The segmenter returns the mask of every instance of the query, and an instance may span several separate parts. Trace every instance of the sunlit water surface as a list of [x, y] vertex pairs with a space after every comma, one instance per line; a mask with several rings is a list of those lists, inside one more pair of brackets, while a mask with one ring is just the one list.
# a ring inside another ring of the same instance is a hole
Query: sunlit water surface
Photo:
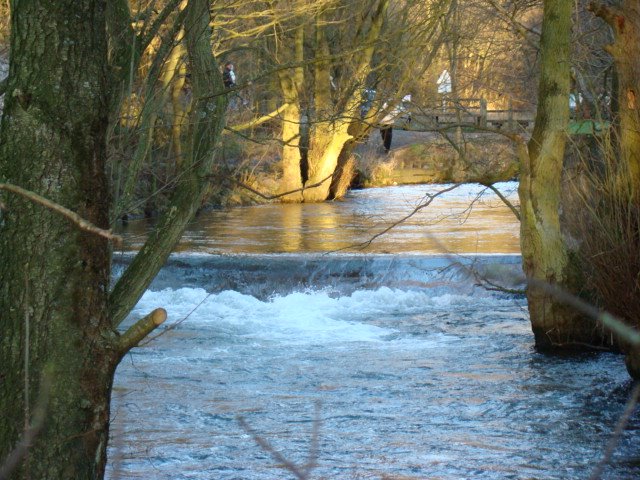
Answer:
[[[490, 197], [479, 200], [464, 223], [458, 209], [481, 190], [467, 187], [453, 191], [402, 228], [375, 240], [370, 248], [321, 254], [362, 242], [412, 210], [431, 187], [397, 187], [356, 192], [342, 202], [323, 205], [263, 206], [201, 215], [182, 246], [135, 308], [128, 323], [160, 306], [168, 309], [170, 330], [127, 355], [118, 369], [114, 389], [108, 475], [111, 479], [269, 479], [295, 478], [269, 450], [259, 446], [239, 420], [301, 470], [311, 457], [316, 462], [308, 478], [355, 479], [460, 479], [464, 478], [563, 479], [587, 478], [600, 458], [631, 389], [620, 357], [610, 354], [552, 357], [535, 353], [523, 296], [489, 291], [477, 286], [479, 273], [510, 286], [519, 287], [518, 227], [510, 212]], [[613, 479], [638, 478], [638, 419], [634, 415], [604, 476]], [[125, 232], [130, 246], [138, 245], [145, 227], [138, 225]], [[465, 256], [442, 255], [443, 248]], [[504, 184], [505, 192], [516, 185]]]
[[[278, 253], [321, 252], [344, 250], [349, 252], [417, 254], [450, 252], [459, 253], [519, 253], [519, 225], [513, 213], [488, 189], [473, 185], [461, 185], [431, 200], [427, 207], [422, 208], [429, 200], [429, 196], [454, 186], [431, 186], [421, 185], [368, 189], [351, 192], [345, 200], [314, 204], [288, 204], [264, 205], [201, 213], [190, 226], [177, 251], [217, 253]], [[139, 221], [130, 224], [126, 231], [126, 249], [140, 248], [151, 222]], [[496, 185], [510, 200], [517, 202], [517, 184], [512, 181]], [[383, 235], [379, 235], [406, 217], [410, 217]]]

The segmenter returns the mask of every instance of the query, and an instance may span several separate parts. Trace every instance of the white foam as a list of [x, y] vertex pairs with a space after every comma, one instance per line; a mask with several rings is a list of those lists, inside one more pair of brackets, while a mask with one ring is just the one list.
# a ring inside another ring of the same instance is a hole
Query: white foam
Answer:
[[470, 296], [447, 293], [436, 295], [427, 289], [405, 291], [386, 287], [373, 290], [359, 290], [348, 296], [333, 297], [324, 291], [295, 292], [284, 296], [276, 296], [265, 301], [233, 291], [225, 291], [212, 295], [199, 288], [185, 288], [146, 292], [134, 311], [134, 316], [142, 316], [155, 308], [162, 307], [168, 311], [170, 324], [188, 317], [184, 324], [186, 327], [212, 329], [225, 335], [240, 336], [291, 343], [378, 342], [397, 332], [390, 328], [383, 328], [372, 324], [376, 319], [411, 314], [426, 314], [449, 309], [453, 306], [476, 305], [486, 302], [494, 305], [497, 299], [476, 295]]
[[350, 342], [357, 341], [379, 341], [394, 331], [368, 324], [351, 315], [349, 303], [333, 298], [323, 292], [300, 292], [263, 301], [251, 296], [232, 291], [226, 291], [216, 294], [208, 294], [204, 289], [182, 288], [176, 290], [168, 289], [157, 292], [147, 291], [134, 311], [134, 315], [142, 315], [155, 308], [162, 307], [168, 311], [170, 322], [178, 321], [189, 315], [185, 324], [199, 328], [212, 328], [237, 335], [298, 343], [320, 343], [342, 341]]

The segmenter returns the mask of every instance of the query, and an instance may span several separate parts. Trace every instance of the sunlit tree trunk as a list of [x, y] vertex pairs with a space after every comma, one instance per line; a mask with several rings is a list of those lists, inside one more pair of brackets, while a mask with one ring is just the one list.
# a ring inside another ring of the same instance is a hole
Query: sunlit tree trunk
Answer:
[[300, 190], [303, 184], [302, 171], [301, 172], [302, 162], [301, 145], [302, 133], [300, 102], [300, 93], [304, 79], [304, 73], [302, 64], [304, 57], [304, 30], [302, 26], [298, 26], [295, 30], [293, 41], [293, 48], [289, 49], [283, 45], [284, 50], [293, 53], [292, 59], [298, 66], [289, 69], [285, 69], [278, 72], [279, 79], [284, 101], [287, 105], [282, 114], [282, 140], [283, 144], [281, 164], [282, 168], [282, 177], [280, 183], [280, 193], [299, 191], [281, 198], [286, 202], [298, 202], [302, 200], [302, 194]]
[[519, 190], [521, 205], [521, 242], [524, 272], [531, 281], [527, 289], [527, 296], [531, 321], [537, 347], [544, 349], [559, 347], [574, 347], [580, 344], [599, 344], [600, 331], [593, 324], [565, 305], [562, 300], [551, 294], [543, 288], [544, 284], [557, 286], [575, 295], [580, 289], [574, 257], [562, 233], [560, 220], [561, 198], [561, 180], [566, 138], [565, 130], [569, 119], [570, 59], [571, 2], [563, 0], [545, 0], [541, 46], [541, 65], [538, 108], [533, 135], [528, 146], [528, 155], [524, 155]]
[[[359, 108], [363, 87], [390, 0], [372, 0], [361, 16], [353, 15], [362, 23], [348, 26], [358, 30], [357, 42], [362, 42], [362, 49], [355, 45], [346, 45], [349, 67], [354, 74], [344, 82], [350, 84], [350, 88], [332, 89], [332, 67], [335, 63], [334, 54], [328, 46], [327, 29], [341, 23], [330, 16], [343, 5], [342, 1], [328, 2], [326, 11], [316, 12], [315, 36], [312, 66], [304, 68], [304, 22], [295, 29], [294, 40], [282, 32], [278, 42], [278, 51], [289, 51], [290, 55], [276, 55], [278, 63], [293, 64], [279, 72], [280, 84], [286, 106], [282, 113], [283, 123], [282, 179], [279, 189], [281, 193], [302, 188], [300, 193], [285, 196], [284, 201], [320, 202], [345, 192], [343, 188], [330, 188], [346, 169], [339, 169], [340, 158], [347, 159], [345, 147], [352, 138], [352, 124], [359, 122]], [[304, 142], [305, 152], [301, 153], [299, 148], [308, 131], [308, 142]], [[303, 107], [303, 101], [310, 101], [314, 104], [312, 109]], [[290, 32], [292, 27], [284, 25], [281, 31]], [[303, 121], [301, 115], [302, 111], [310, 113]], [[314, 11], [314, 2], [309, 2], [308, 8]], [[361, 3], [355, 8], [362, 8]]]

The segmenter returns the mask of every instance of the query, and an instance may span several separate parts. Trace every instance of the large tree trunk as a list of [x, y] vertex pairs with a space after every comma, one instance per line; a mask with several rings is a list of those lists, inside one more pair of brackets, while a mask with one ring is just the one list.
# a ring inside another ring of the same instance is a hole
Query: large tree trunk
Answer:
[[338, 165], [338, 160], [345, 145], [352, 138], [348, 131], [350, 123], [337, 121], [335, 123], [321, 122], [312, 127], [308, 157], [309, 177], [305, 185], [304, 196], [304, 202], [322, 202], [329, 198], [331, 184]]
[[[359, 109], [367, 75], [371, 70], [371, 63], [387, 12], [389, 0], [375, 0], [358, 18], [358, 23], [353, 28], [360, 33], [356, 38], [362, 48], [355, 48], [349, 61], [351, 77], [343, 79], [344, 85], [337, 87], [332, 80], [332, 52], [329, 47], [328, 30], [333, 23], [330, 9], [321, 13], [316, 17], [313, 74], [313, 79], [305, 81], [303, 68], [290, 68], [280, 73], [285, 102], [299, 102], [302, 97], [300, 93], [305, 89], [314, 104], [312, 118], [308, 118], [309, 139], [306, 157], [301, 163], [299, 153], [291, 148], [292, 140], [300, 136], [300, 132], [293, 123], [294, 117], [303, 108], [285, 110], [283, 133], [283, 177], [280, 190], [285, 193], [301, 182], [305, 186], [301, 195], [287, 195], [286, 201], [320, 202], [343, 195], [348, 174], [347, 162], [355, 124], [359, 123]], [[297, 65], [303, 65], [302, 28], [298, 27], [291, 51], [296, 53], [280, 60], [290, 60], [293, 56]]]
[[[207, 0], [190, 0], [185, 10], [185, 40], [192, 73], [194, 100], [191, 128], [183, 149], [185, 156], [169, 209], [143, 249], [109, 295], [111, 249], [106, 239], [84, 230], [49, 209], [28, 201], [36, 194], [71, 210], [97, 227], [108, 228], [110, 207], [109, 184], [105, 171], [108, 121], [117, 105], [109, 96], [123, 81], [116, 68], [108, 69], [105, 1], [97, 0], [13, 2], [11, 58], [5, 109], [0, 130], [0, 183], [17, 185], [28, 191], [22, 198], [12, 193], [3, 195], [0, 222], [0, 416], [0, 472], [18, 457], [16, 479], [98, 479], [104, 476], [109, 420], [109, 405], [114, 371], [121, 357], [167, 317], [159, 308], [119, 335], [117, 328], [152, 280], [201, 203], [224, 120], [225, 98], [218, 94], [223, 88], [211, 47]], [[45, 426], [35, 421], [44, 409]], [[131, 18], [119, 18], [120, 24], [128, 27]]]
[[519, 191], [521, 206], [521, 243], [524, 271], [530, 281], [527, 291], [530, 316], [537, 347], [544, 349], [562, 347], [574, 347], [580, 344], [600, 344], [600, 331], [592, 323], [564, 304], [562, 300], [549, 292], [543, 285], [557, 286], [573, 294], [579, 292], [575, 267], [572, 263], [574, 257], [562, 233], [560, 220], [561, 200], [561, 183], [566, 135], [565, 130], [569, 117], [568, 101], [570, 84], [570, 59], [571, 2], [564, 0], [545, 0], [543, 26], [541, 42], [541, 66], [538, 109], [533, 136], [529, 143], [528, 156], [524, 154]]
[[[117, 359], [106, 308], [110, 268], [110, 252], [107, 240], [81, 230], [50, 210], [8, 193], [2, 200], [6, 205], [0, 229], [0, 384], [0, 460], [16, 447], [26, 425], [32, 422], [37, 402], [46, 397], [46, 425], [39, 432], [15, 478], [101, 478], [105, 465], [111, 383]], [[9, 82], [0, 140], [0, 178], [51, 199], [100, 227], [108, 227], [109, 196], [105, 167], [109, 99], [107, 95], [107, 57], [104, 3], [92, 0], [12, 2], [12, 35]]]

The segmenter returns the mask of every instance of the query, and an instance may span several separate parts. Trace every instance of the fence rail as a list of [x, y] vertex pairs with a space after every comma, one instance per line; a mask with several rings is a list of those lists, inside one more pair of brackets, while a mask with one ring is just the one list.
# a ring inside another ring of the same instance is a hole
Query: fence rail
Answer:
[[532, 128], [535, 117], [535, 112], [511, 108], [511, 103], [507, 109], [488, 109], [486, 99], [479, 99], [469, 98], [467, 99], [459, 99], [456, 103], [448, 102], [439, 108], [427, 109], [411, 112], [411, 123], [409, 129], [414, 130], [436, 130], [451, 125], [457, 125], [480, 128], [494, 128], [512, 131]]

